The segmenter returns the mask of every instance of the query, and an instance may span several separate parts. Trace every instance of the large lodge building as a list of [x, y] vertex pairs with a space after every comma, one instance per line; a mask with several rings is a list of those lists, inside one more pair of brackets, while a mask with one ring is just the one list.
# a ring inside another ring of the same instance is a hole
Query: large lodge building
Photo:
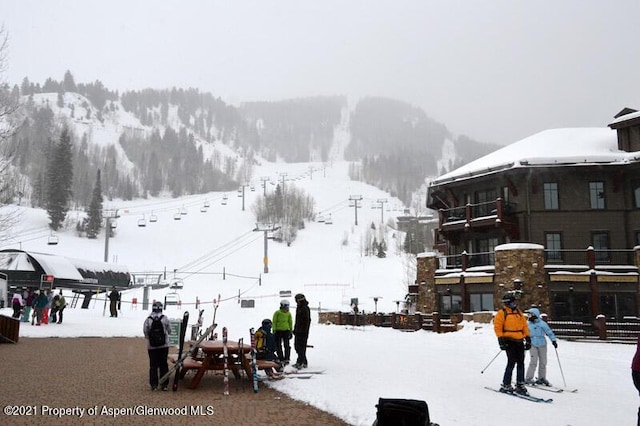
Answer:
[[428, 188], [427, 207], [438, 212], [439, 219], [435, 237], [434, 252], [419, 254], [416, 284], [409, 289], [416, 310], [425, 312], [438, 311], [442, 314], [493, 310], [501, 306], [500, 299], [505, 290], [522, 289], [522, 306], [539, 305], [551, 319], [589, 321], [601, 314], [616, 319], [638, 315], [640, 244], [640, 112], [625, 107], [606, 128], [577, 128], [546, 130], [503, 148], [435, 179]]

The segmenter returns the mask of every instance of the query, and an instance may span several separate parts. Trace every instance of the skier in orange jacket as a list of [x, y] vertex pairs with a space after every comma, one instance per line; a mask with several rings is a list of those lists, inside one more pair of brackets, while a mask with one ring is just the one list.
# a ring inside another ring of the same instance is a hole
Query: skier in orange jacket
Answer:
[[[508, 292], [503, 296], [502, 301], [505, 305], [502, 309], [498, 310], [494, 319], [494, 330], [498, 339], [500, 349], [505, 350], [508, 358], [500, 391], [503, 392], [515, 392], [519, 394], [529, 395], [525, 386], [525, 368], [524, 363], [525, 355], [525, 351], [530, 349], [531, 345], [526, 315], [517, 307], [517, 301], [514, 292]], [[516, 385], [515, 389], [511, 386], [512, 374], [514, 366], [516, 367]]]

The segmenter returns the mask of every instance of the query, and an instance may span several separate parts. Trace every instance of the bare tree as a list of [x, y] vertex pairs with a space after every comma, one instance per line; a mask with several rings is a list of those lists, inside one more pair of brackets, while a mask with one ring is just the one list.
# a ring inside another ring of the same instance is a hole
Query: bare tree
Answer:
[[7, 240], [10, 236], [12, 227], [19, 221], [19, 215], [17, 209], [7, 205], [13, 197], [9, 194], [14, 194], [20, 179], [14, 171], [12, 165], [12, 161], [13, 152], [11, 146], [10, 140], [17, 130], [18, 126], [18, 119], [17, 115], [18, 105], [13, 103], [10, 96], [10, 90], [3, 77], [7, 67], [7, 58], [9, 37], [3, 25], [0, 29], [0, 242]]

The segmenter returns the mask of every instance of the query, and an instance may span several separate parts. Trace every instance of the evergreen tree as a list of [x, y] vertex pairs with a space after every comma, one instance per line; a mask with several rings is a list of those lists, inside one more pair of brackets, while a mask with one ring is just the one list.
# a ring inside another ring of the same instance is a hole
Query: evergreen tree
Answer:
[[64, 75], [63, 86], [63, 90], [66, 92], [77, 92], [77, 87], [75, 83], [74, 79], [70, 71], [68, 70], [67, 70]]
[[101, 186], [101, 180], [100, 169], [98, 169], [93, 193], [88, 212], [88, 222], [86, 230], [87, 236], [89, 238], [97, 238], [102, 226], [102, 216], [103, 198]]
[[73, 178], [72, 157], [72, 147], [71, 140], [68, 129], [64, 127], [61, 133], [59, 143], [53, 146], [52, 153], [49, 157], [47, 172], [46, 192], [47, 204], [47, 210], [50, 221], [49, 227], [53, 230], [57, 230], [62, 226], [69, 208], [69, 202], [72, 196], [71, 187]]

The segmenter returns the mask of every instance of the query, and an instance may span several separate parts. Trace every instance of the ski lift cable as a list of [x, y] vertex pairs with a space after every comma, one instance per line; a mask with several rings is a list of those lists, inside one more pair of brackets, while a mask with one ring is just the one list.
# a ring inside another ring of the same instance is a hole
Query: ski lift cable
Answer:
[[[261, 238], [258, 236], [239, 247], [234, 247], [233, 250], [227, 249], [228, 252], [224, 253], [220, 253], [213, 255], [206, 259], [203, 259], [200, 263], [208, 262], [215, 258], [215, 260], [207, 264], [194, 272], [199, 272], [223, 259], [248, 245]], [[196, 268], [197, 263], [191, 266]], [[194, 274], [192, 272], [189, 276]]]
[[232, 245], [237, 244], [237, 242], [251, 235], [253, 232], [248, 232], [237, 237], [232, 240], [227, 242], [211, 251], [188, 263], [179, 268], [179, 270], [183, 270], [188, 268], [208, 258], [217, 254], [221, 250], [225, 250], [228, 246]]
[[237, 237], [232, 240], [227, 242], [211, 251], [188, 263], [177, 269], [182, 270], [190, 268], [204, 261], [213, 256], [217, 255], [218, 252], [222, 250], [226, 250], [228, 246], [236, 244], [241, 240], [253, 234], [253, 231], [249, 231]]
[[193, 275], [197, 272], [200, 272], [209, 267], [224, 259], [232, 254], [249, 245], [257, 241], [262, 239], [262, 236], [258, 235], [253, 240], [249, 241], [241, 246], [234, 249], [234, 250], [227, 253], [224, 256], [220, 257], [205, 265], [201, 268], [196, 271], [191, 273], [192, 274], [187, 275], [187, 277]]

